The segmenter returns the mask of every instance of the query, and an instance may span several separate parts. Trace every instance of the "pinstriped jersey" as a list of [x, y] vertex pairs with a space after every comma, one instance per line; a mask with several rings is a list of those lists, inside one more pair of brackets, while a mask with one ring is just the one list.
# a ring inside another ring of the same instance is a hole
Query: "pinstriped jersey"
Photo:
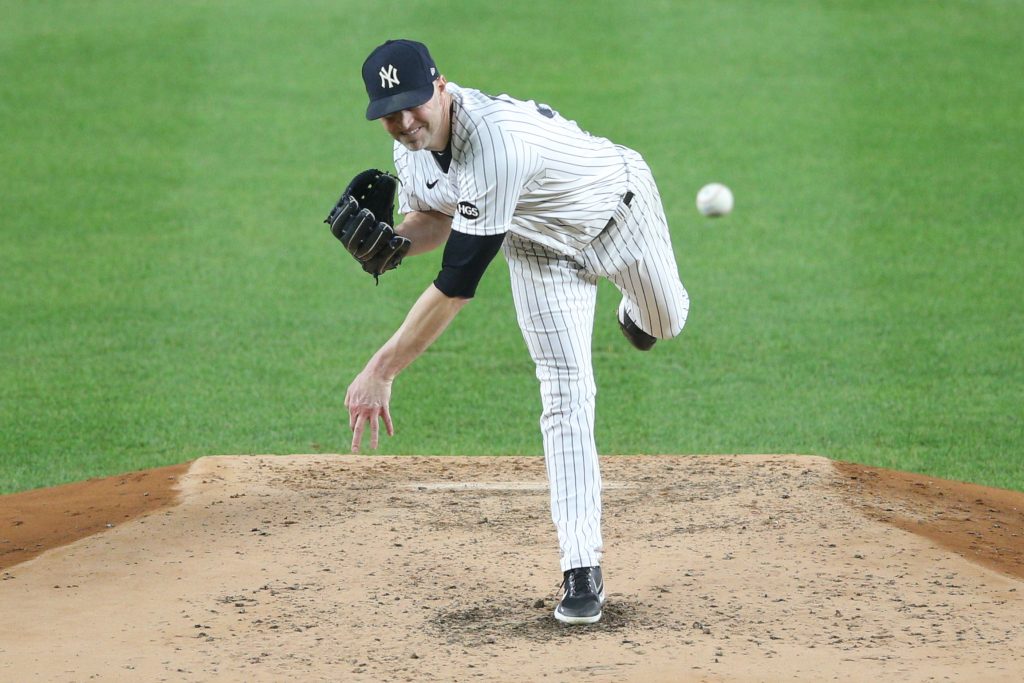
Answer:
[[509, 231], [565, 254], [575, 255], [603, 230], [627, 190], [627, 173], [622, 148], [604, 138], [591, 135], [544, 104], [514, 99], [507, 95], [493, 96], [448, 82], [447, 89], [452, 97], [451, 165], [445, 174], [429, 150], [411, 151], [396, 141], [394, 151], [395, 167], [402, 182], [399, 193], [399, 211], [438, 211], [453, 217], [452, 229], [470, 235], [494, 235]]

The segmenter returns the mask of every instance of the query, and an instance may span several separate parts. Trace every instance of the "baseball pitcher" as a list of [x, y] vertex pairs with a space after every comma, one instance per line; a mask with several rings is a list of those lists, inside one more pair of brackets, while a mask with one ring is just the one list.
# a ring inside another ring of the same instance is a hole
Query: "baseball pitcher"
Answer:
[[[397, 330], [352, 381], [345, 398], [354, 452], [358, 452], [368, 427], [370, 448], [378, 446], [380, 423], [393, 435], [389, 403], [394, 378], [430, 346], [474, 295], [486, 268], [500, 250], [508, 262], [519, 327], [536, 366], [543, 406], [540, 422], [550, 493], [551, 516], [557, 531], [564, 591], [554, 617], [569, 624], [598, 622], [605, 597], [601, 563], [601, 479], [594, 435], [595, 387], [591, 347], [598, 279], [607, 277], [622, 294], [616, 318], [628, 342], [643, 351], [682, 332], [690, 302], [678, 273], [660, 195], [647, 164], [637, 152], [588, 133], [546, 104], [486, 93], [447, 81], [422, 43], [396, 39], [377, 47], [363, 63], [362, 74], [369, 100], [366, 118], [379, 121], [394, 141], [394, 163], [400, 181], [376, 169], [357, 174], [326, 219], [332, 232], [366, 271], [376, 277], [399, 266], [404, 258], [443, 247], [440, 269]], [[395, 227], [393, 217], [396, 191], [402, 222]]]

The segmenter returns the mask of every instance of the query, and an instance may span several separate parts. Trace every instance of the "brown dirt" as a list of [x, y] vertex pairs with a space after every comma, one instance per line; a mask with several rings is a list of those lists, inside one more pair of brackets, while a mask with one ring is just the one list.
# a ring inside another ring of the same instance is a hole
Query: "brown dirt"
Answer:
[[603, 620], [592, 627], [566, 627], [552, 620], [558, 581], [555, 536], [548, 517], [543, 464], [539, 458], [401, 458], [316, 455], [203, 458], [192, 464], [0, 497], [0, 680], [377, 680], [854, 681], [1018, 681], [1024, 664], [1024, 494], [799, 456], [604, 457], [608, 600]]
[[0, 570], [28, 560], [47, 550], [65, 545], [175, 503], [177, 499], [177, 482], [192, 463], [181, 464], [18, 493], [0, 497]]
[[846, 478], [851, 501], [874, 518], [927, 538], [970, 560], [1024, 580], [1024, 493], [847, 463], [836, 463], [836, 467]]

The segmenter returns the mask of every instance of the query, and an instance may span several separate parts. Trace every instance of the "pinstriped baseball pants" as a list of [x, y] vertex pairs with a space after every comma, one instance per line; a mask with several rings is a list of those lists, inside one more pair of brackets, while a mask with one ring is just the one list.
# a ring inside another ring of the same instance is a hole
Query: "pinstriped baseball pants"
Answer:
[[576, 258], [565, 256], [508, 232], [503, 248], [509, 267], [518, 322], [535, 365], [542, 399], [541, 429], [550, 494], [551, 513], [558, 535], [562, 571], [577, 567], [599, 565], [603, 547], [601, 528], [601, 477], [594, 435], [596, 387], [592, 363], [592, 338], [598, 281], [602, 276], [613, 282], [623, 295], [621, 306], [640, 327], [657, 338], [671, 338], [683, 330], [689, 307], [688, 295], [680, 280], [661, 200], [647, 164], [635, 152], [623, 149], [630, 174], [629, 187], [634, 196], [629, 204], [620, 204], [607, 228]]

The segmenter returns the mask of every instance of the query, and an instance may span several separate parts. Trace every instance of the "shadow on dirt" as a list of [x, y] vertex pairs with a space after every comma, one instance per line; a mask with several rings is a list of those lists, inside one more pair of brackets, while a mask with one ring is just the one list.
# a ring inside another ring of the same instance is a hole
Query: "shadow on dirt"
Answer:
[[516, 639], [542, 641], [549, 641], [554, 638], [571, 639], [628, 630], [629, 633], [666, 628], [679, 628], [687, 626], [673, 620], [657, 617], [654, 605], [637, 600], [634, 596], [627, 597], [611, 595], [603, 610], [602, 618], [598, 623], [587, 625], [568, 625], [557, 621], [552, 614], [557, 603], [553, 599], [522, 600], [473, 606], [440, 612], [428, 622], [440, 638], [450, 644], [474, 645], [505, 642]]

